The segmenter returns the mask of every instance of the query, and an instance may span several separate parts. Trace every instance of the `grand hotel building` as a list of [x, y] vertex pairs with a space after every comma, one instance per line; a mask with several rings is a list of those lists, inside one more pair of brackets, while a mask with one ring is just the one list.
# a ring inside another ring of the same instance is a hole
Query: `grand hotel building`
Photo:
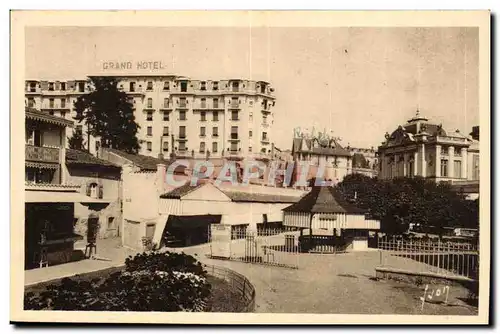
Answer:
[[[178, 157], [204, 158], [209, 157], [264, 157], [272, 154], [273, 146], [271, 139], [275, 104], [274, 90], [268, 82], [237, 79], [213, 81], [194, 80], [178, 76], [115, 76], [118, 80], [118, 87], [127, 94], [134, 107], [136, 120], [140, 127], [137, 135], [141, 145], [140, 154], [151, 156], [163, 156], [167, 158], [173, 154]], [[80, 80], [57, 80], [47, 81], [25, 80], [25, 102], [27, 107], [34, 108], [72, 121], [76, 114], [74, 103], [79, 96], [89, 91], [87, 79]], [[100, 144], [99, 139], [88, 136], [86, 126], [75, 122], [75, 128], [83, 134], [89, 151], [94, 154], [99, 151]], [[66, 134], [69, 138], [73, 131], [68, 129]]]

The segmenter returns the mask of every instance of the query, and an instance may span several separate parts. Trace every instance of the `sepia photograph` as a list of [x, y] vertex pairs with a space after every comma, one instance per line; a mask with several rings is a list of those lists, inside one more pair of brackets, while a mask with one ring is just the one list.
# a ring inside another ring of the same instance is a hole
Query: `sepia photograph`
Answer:
[[284, 12], [244, 11], [140, 12], [12, 11], [11, 16], [11, 322], [180, 323], [233, 324], [271, 323], [366, 324], [488, 324], [490, 298], [490, 15], [489, 11], [435, 12]]

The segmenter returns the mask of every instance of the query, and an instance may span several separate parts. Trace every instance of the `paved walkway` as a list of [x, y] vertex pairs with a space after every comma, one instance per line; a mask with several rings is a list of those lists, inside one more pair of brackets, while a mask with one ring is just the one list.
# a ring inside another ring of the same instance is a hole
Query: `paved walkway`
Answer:
[[[456, 297], [465, 296], [466, 290], [459, 287], [452, 287], [450, 291], [450, 300], [456, 306], [446, 306], [426, 304], [423, 311], [420, 310], [423, 289], [411, 285], [387, 281], [374, 281], [375, 269], [380, 263], [379, 252], [357, 252], [333, 255], [307, 254], [299, 255], [299, 269], [291, 269], [238, 262], [209, 259], [205, 257], [209, 249], [209, 245], [200, 245], [176, 250], [194, 255], [204, 263], [226, 267], [245, 275], [256, 288], [256, 312], [263, 313], [269, 312], [278, 313], [340, 313], [363, 314], [465, 314], [463, 315], [476, 314], [477, 310], [468, 307]], [[136, 252], [121, 248], [117, 248], [118, 244], [108, 240], [100, 249], [109, 251], [106, 256], [113, 259], [109, 262], [89, 260], [46, 268], [25, 271], [26, 283], [46, 280], [123, 264], [125, 257]]]

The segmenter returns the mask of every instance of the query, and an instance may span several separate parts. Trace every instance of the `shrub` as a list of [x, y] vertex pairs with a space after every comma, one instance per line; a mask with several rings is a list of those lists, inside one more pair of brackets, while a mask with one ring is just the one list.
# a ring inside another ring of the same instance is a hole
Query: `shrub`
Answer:
[[146, 254], [144, 253], [128, 259], [125, 270], [113, 273], [102, 279], [82, 280], [65, 278], [58, 284], [49, 285], [46, 290], [38, 294], [30, 293], [25, 294], [24, 307], [29, 310], [75, 310], [98, 311], [199, 311], [203, 310], [206, 300], [210, 294], [210, 285], [207, 281], [201, 264], [192, 257], [184, 254], [167, 253], [163, 254], [157, 253]]

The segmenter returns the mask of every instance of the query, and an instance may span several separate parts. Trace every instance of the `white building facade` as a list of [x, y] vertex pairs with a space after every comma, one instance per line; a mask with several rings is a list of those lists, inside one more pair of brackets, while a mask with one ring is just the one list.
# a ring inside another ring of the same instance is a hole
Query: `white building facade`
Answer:
[[[151, 156], [162, 154], [166, 157], [172, 155], [198, 158], [215, 157], [253, 157], [266, 156], [272, 153], [272, 130], [274, 122], [274, 109], [275, 103], [274, 90], [268, 82], [237, 79], [221, 80], [195, 80], [178, 76], [141, 75], [143, 76], [114, 76], [118, 81], [118, 88], [126, 93], [134, 107], [136, 121], [141, 128], [137, 135], [141, 145], [140, 154]], [[86, 78], [78, 80], [58, 80], [48, 81], [26, 80], [25, 85], [25, 102], [28, 107], [39, 109], [53, 115], [72, 120], [76, 114], [74, 103], [80, 95], [89, 92], [90, 88]], [[76, 131], [82, 131], [88, 149], [93, 154], [99, 151], [99, 139], [88, 136], [86, 125], [75, 123]], [[66, 136], [72, 136], [72, 130], [67, 129]]]

